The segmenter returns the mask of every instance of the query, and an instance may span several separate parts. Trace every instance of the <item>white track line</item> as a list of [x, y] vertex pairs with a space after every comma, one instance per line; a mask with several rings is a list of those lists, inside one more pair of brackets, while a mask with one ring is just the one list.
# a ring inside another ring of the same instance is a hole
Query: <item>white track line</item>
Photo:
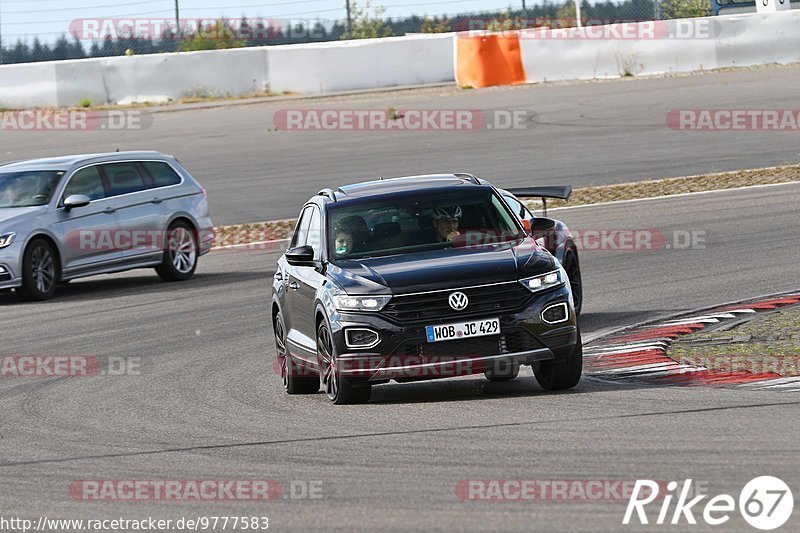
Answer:
[[658, 200], [665, 200], [690, 196], [700, 195], [723, 192], [731, 192], [790, 185], [799, 185], [800, 181], [792, 181], [783, 183], [769, 184], [765, 184], [726, 189], [717, 189], [705, 191], [682, 193], [671, 195], [621, 200], [605, 202], [593, 204], [587, 204], [572, 206], [563, 206], [548, 209], [548, 212], [554, 211], [575, 209], [595, 207], [608, 206], [638, 202]]

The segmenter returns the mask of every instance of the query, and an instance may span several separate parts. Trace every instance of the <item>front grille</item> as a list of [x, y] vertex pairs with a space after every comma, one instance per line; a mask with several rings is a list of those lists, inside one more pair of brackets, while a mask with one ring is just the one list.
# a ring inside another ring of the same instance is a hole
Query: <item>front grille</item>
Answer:
[[[489, 317], [518, 311], [524, 308], [533, 296], [531, 292], [517, 281], [513, 282], [484, 286], [396, 296], [384, 308], [380, 313], [389, 319], [401, 323], [427, 322], [426, 326], [448, 320], [478, 316]], [[466, 294], [469, 300], [467, 308], [461, 311], [456, 311], [451, 308], [448, 302], [449, 295], [457, 290]]]
[[468, 357], [498, 355], [508, 353], [515, 353], [531, 351], [545, 347], [529, 332], [521, 327], [505, 328], [499, 336], [482, 337], [467, 339], [444, 341], [433, 343], [422, 341], [407, 342], [399, 346], [392, 355], [407, 356], [440, 357]]

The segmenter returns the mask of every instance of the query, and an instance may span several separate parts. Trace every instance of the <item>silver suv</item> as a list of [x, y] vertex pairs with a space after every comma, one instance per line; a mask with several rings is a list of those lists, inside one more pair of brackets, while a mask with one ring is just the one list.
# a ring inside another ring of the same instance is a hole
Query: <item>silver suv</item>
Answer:
[[80, 277], [154, 266], [160, 278], [169, 281], [187, 280], [194, 274], [199, 256], [208, 252], [213, 244], [213, 226], [210, 218], [206, 192], [174, 157], [154, 152], [119, 152], [107, 154], [78, 155], [0, 164], [0, 289], [14, 288], [24, 300], [44, 300], [52, 296], [58, 285]]

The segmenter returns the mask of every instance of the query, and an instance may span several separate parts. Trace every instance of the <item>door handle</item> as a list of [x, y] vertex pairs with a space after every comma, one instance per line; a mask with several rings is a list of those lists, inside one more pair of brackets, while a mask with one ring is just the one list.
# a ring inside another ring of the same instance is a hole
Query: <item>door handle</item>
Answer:
[[154, 197], [151, 201], [151, 203], [156, 204], [158, 204], [162, 202], [162, 199], [158, 198], [159, 197]]
[[111, 207], [108, 207], [103, 210], [103, 213], [108, 214], [112, 214], [116, 212], [116, 209]]
[[299, 289], [299, 285], [297, 282], [292, 281], [288, 285], [291, 290], [295, 290]]

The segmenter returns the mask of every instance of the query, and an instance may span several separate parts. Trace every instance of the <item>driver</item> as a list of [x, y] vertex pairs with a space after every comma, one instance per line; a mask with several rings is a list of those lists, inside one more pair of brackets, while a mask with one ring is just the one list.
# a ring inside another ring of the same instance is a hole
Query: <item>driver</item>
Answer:
[[462, 215], [462, 209], [458, 206], [449, 208], [435, 207], [431, 215], [433, 226], [436, 232], [436, 237], [438, 242], [451, 242], [459, 236], [460, 232], [458, 231], [459, 221]]
[[346, 256], [353, 252], [354, 240], [351, 230], [337, 228], [335, 234], [335, 252], [337, 256]]
[[21, 180], [16, 180], [6, 187], [3, 197], [4, 196], [5, 204], [13, 206], [21, 201], [25, 193], [25, 188]]

